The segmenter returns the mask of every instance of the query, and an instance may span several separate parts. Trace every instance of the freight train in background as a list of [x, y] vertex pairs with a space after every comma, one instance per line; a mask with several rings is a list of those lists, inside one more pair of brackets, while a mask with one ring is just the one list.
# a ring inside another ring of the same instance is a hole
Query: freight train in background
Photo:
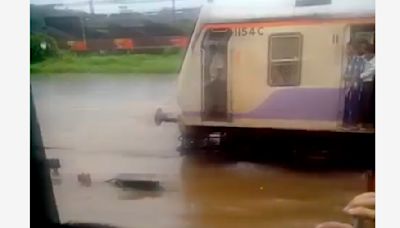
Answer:
[[162, 51], [168, 48], [185, 49], [188, 43], [189, 39], [183, 32], [167, 25], [132, 19], [133, 20], [114, 19], [107, 16], [100, 16], [96, 15], [85, 18], [81, 18], [72, 16], [66, 17], [49, 17], [45, 18], [47, 34], [56, 38], [60, 48], [70, 50], [76, 52], [96, 52], [100, 53], [119, 52], [153, 52]]
[[147, 53], [164, 51], [165, 49], [172, 48], [180, 49], [185, 50], [188, 42], [188, 38], [184, 36], [168, 36], [166, 37], [158, 37], [150, 39], [151, 40], [145, 39], [121, 38], [107, 39], [90, 39], [85, 41], [83, 40], [73, 40], [67, 41], [68, 49], [75, 52], [97, 52], [101, 53], [118, 52], [124, 52]]
[[84, 12], [69, 10], [58, 10], [53, 6], [41, 6], [31, 5], [31, 33], [43, 33], [55, 38], [59, 48], [81, 53], [85, 52], [108, 53], [120, 52], [127, 53], [139, 53], [160, 52], [166, 49], [186, 49], [192, 31], [199, 12], [198, 8], [188, 9], [181, 9], [182, 12], [176, 14], [175, 20], [171, 22], [170, 13], [167, 9], [151, 13], [140, 13], [136, 12], [109, 14], [88, 14]]

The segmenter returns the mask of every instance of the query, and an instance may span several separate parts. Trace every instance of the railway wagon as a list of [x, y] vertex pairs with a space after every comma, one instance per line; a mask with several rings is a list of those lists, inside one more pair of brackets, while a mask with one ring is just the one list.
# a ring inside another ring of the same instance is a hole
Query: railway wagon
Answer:
[[[346, 45], [350, 40], [361, 38], [375, 44], [375, 0], [282, 0], [280, 1], [264, 1], [247, 3], [232, 1], [217, 1], [203, 7], [191, 38], [178, 78], [178, 103], [180, 110], [177, 120], [183, 135], [183, 140], [193, 143], [194, 139], [201, 139], [212, 134], [232, 135], [239, 134], [243, 137], [260, 133], [272, 135], [282, 134], [295, 136], [311, 134], [315, 136], [331, 135], [347, 138], [351, 134], [353, 144], [359, 143], [373, 147], [374, 135], [374, 129], [350, 129], [343, 127], [342, 123], [345, 104], [343, 74], [347, 64]], [[160, 110], [155, 118], [162, 122], [164, 116]]]

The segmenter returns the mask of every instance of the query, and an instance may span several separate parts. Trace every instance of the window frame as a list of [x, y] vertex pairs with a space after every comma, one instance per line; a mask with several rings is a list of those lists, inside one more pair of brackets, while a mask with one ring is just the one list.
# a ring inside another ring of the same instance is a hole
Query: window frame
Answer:
[[[268, 40], [268, 56], [267, 54], [268, 61], [267, 78], [267, 82], [270, 87], [288, 87], [299, 86], [301, 85], [301, 81], [302, 73], [301, 75], [303, 57], [302, 59], [303, 49], [303, 37], [302, 33], [298, 32], [287, 32], [283, 33], [274, 33], [269, 35]], [[277, 37], [279, 38], [282, 37], [296, 37], [299, 39], [298, 54], [298, 60], [282, 59], [273, 61], [272, 56], [272, 40]], [[298, 79], [296, 83], [281, 85], [277, 85], [272, 83], [272, 66], [274, 63], [278, 63], [280, 62], [284, 62], [282, 63], [291, 62], [297, 62], [298, 64]]]

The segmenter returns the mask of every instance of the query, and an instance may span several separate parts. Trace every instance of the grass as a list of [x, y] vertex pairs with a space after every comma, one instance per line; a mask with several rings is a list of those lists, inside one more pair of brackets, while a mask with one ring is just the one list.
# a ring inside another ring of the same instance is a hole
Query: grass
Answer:
[[179, 69], [182, 59], [182, 54], [135, 54], [113, 55], [78, 55], [71, 53], [63, 53], [60, 57], [54, 58], [50, 58], [42, 62], [31, 64], [30, 69], [31, 74], [81, 73], [131, 73], [154, 74], [158, 74], [177, 73]]

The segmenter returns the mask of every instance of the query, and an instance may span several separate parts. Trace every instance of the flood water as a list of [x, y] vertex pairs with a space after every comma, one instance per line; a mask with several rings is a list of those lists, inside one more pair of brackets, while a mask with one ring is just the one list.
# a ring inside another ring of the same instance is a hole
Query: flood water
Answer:
[[[178, 128], [173, 124], [164, 124], [159, 127], [155, 126], [152, 118], [157, 107], [173, 112], [177, 111], [175, 83], [174, 76], [166, 76], [142, 77], [138, 76], [62, 75], [33, 78], [31, 82], [37, 113], [48, 158], [59, 158], [61, 162], [60, 177], [54, 179], [54, 188], [58, 209], [63, 222], [71, 221], [104, 223], [122, 227], [164, 227], [168, 228], [191, 227], [277, 227], [282, 228], [305, 227], [313, 227], [318, 223], [331, 220], [351, 222], [351, 218], [342, 213], [342, 209], [351, 198], [366, 190], [366, 181], [360, 171], [339, 170], [319, 171], [303, 171], [282, 165], [235, 160], [213, 159], [207, 155], [189, 156], [182, 156], [175, 150], [178, 145]], [[106, 182], [120, 173], [154, 174], [165, 190], [159, 192], [131, 191], [122, 190]], [[81, 186], [77, 180], [77, 173], [90, 173], [93, 182], [91, 187]]]

